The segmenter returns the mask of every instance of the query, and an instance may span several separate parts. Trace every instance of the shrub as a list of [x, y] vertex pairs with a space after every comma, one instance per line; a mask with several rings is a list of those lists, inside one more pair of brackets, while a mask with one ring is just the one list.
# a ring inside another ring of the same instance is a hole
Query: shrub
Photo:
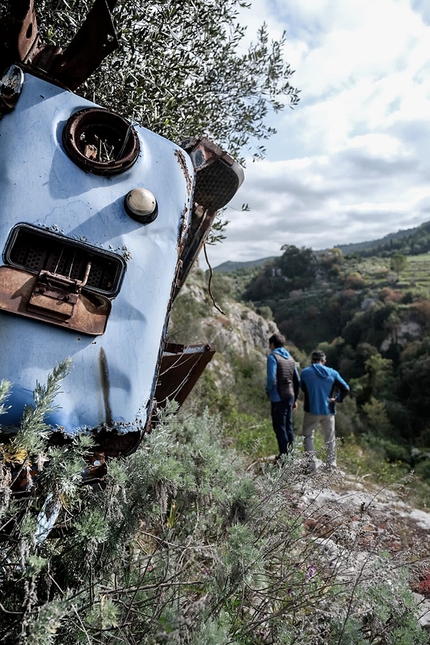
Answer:
[[[11, 494], [10, 470], [3, 458], [1, 485], [0, 611], [3, 643], [7, 645], [147, 644], [152, 645], [267, 645], [277, 643], [301, 645], [361, 645], [365, 643], [428, 643], [428, 637], [415, 618], [416, 606], [399, 553], [394, 560], [373, 548], [364, 558], [360, 556], [367, 518], [353, 518], [357, 526], [354, 539], [344, 540], [354, 515], [318, 510], [316, 490], [301, 507], [297, 501], [308, 482], [301, 459], [288, 458], [282, 465], [251, 473], [236, 452], [224, 449], [219, 419], [208, 414], [175, 416], [173, 407], [165, 411], [157, 426], [131, 457], [109, 461], [104, 487], [83, 486], [79, 476], [91, 445], [86, 437], [64, 447], [50, 447], [40, 432], [40, 413], [51, 406], [52, 387], [39, 392], [38, 403], [26, 428], [25, 441], [38, 450], [27, 454], [20, 467], [39, 463], [39, 477], [19, 499]], [[48, 515], [47, 500], [59, 516], [50, 533], [41, 534], [38, 528]], [[316, 515], [320, 539], [304, 533], [304, 527]]]
[[365, 281], [359, 272], [352, 272], [346, 276], [345, 281], [346, 287], [350, 289], [360, 289], [364, 288], [365, 284]]
[[265, 320], [269, 321], [273, 321], [273, 313], [270, 307], [268, 306], [261, 306], [257, 308], [257, 313], [262, 316]]

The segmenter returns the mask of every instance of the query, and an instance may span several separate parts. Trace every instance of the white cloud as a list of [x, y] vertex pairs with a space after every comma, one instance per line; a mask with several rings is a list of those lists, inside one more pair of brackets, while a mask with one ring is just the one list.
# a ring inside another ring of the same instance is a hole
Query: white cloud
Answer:
[[246, 214], [229, 209], [226, 216], [231, 219], [225, 243], [210, 250], [214, 266], [229, 259], [248, 260], [278, 254], [283, 243], [324, 248], [335, 244], [374, 239], [394, 231], [411, 227], [430, 219], [430, 18], [430, 12], [421, 0], [281, 0], [254, 0], [249, 16], [250, 32], [265, 20], [275, 38], [285, 29], [289, 38], [285, 54], [296, 70], [294, 81], [302, 90], [301, 101], [294, 111], [288, 110], [271, 121], [279, 132], [267, 145], [267, 158], [264, 162], [247, 164], [245, 183], [231, 205], [237, 210], [244, 201], [252, 210]]

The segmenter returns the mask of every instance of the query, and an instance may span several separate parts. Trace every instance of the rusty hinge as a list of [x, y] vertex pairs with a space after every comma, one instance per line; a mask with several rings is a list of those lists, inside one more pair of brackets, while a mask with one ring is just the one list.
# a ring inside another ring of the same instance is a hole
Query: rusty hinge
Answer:
[[72, 279], [62, 275], [45, 270], [41, 270], [35, 283], [26, 308], [31, 311], [42, 310], [47, 314], [59, 320], [66, 320], [72, 317], [74, 309], [80, 294], [87, 281], [91, 267], [91, 262], [88, 262], [83, 280]]
[[86, 285], [91, 269], [91, 262], [89, 261], [86, 266], [85, 273], [83, 280], [78, 280], [56, 273], [42, 269], [40, 272], [32, 291], [28, 302], [27, 309], [32, 310], [42, 310], [50, 312], [54, 317], [60, 320], [66, 320], [72, 317], [74, 309], [82, 289]]

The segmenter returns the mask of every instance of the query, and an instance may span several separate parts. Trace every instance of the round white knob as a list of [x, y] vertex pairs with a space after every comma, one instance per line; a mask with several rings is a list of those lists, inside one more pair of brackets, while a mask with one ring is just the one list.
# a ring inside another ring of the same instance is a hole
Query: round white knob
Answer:
[[144, 188], [135, 188], [128, 192], [125, 198], [125, 204], [128, 214], [134, 219], [143, 223], [151, 223], [157, 216], [157, 202], [152, 192]]

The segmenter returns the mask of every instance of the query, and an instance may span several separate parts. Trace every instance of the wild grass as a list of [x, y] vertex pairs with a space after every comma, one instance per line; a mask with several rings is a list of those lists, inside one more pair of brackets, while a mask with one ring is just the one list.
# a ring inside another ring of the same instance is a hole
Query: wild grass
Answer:
[[[100, 645], [178, 645], [341, 645], [429, 643], [428, 634], [417, 621], [419, 609], [409, 586], [410, 553], [389, 556], [374, 544], [371, 551], [364, 550], [366, 510], [357, 519], [355, 508], [341, 514], [334, 508], [321, 510], [319, 489], [328, 485], [331, 478], [309, 479], [303, 458], [288, 458], [281, 464], [247, 470], [243, 456], [225, 444], [219, 417], [187, 415], [176, 416], [170, 408], [160, 417], [158, 426], [129, 458], [110, 460], [103, 488], [86, 486], [75, 477], [91, 444], [85, 440], [63, 448], [44, 446], [39, 454], [27, 454], [23, 469], [36, 459], [40, 465], [39, 476], [32, 481], [25, 495], [18, 498], [11, 493], [8, 464], [1, 464], [0, 642], [10, 645]], [[58, 517], [50, 533], [38, 538], [38, 526], [46, 513], [46, 499], [56, 494]], [[315, 521], [319, 532], [310, 534], [305, 527]]]

